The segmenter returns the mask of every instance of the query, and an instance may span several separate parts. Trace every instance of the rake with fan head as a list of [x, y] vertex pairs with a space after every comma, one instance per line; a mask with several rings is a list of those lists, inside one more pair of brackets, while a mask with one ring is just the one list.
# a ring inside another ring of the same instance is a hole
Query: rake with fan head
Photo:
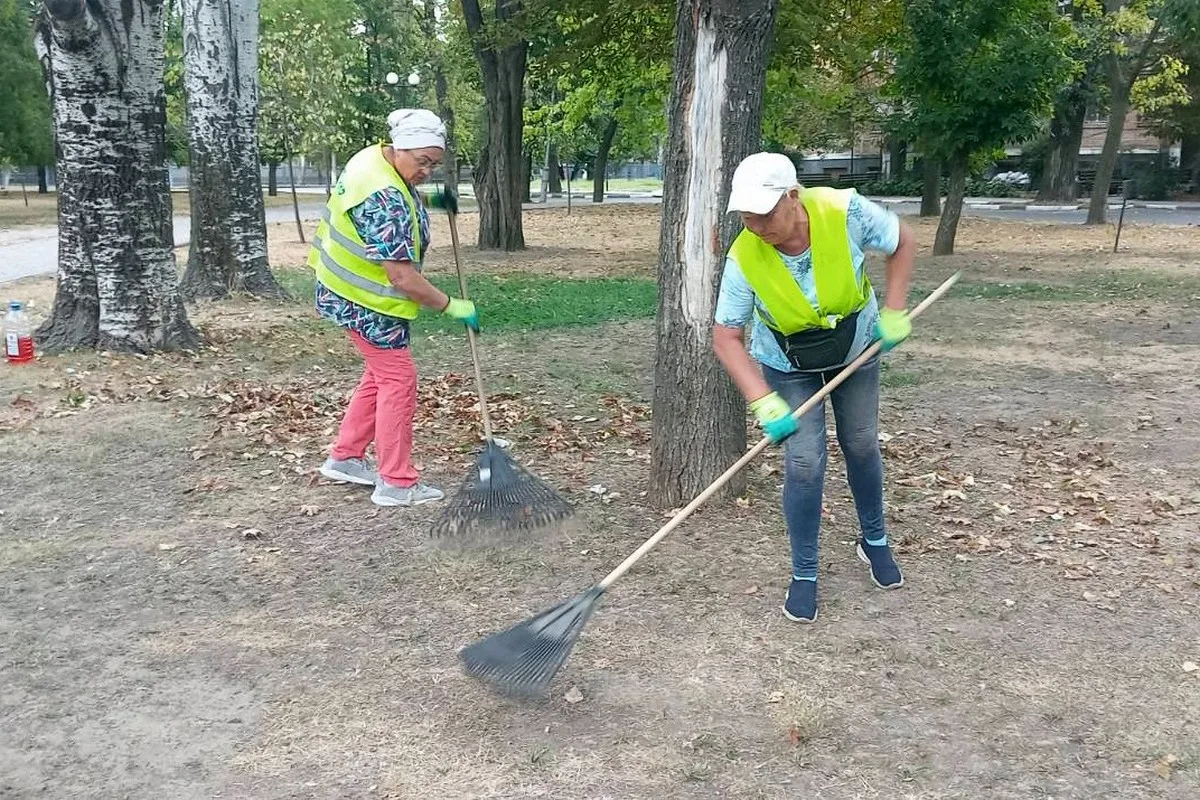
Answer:
[[[639, 560], [768, 446], [770, 439], [764, 437], [602, 580], [583, 593], [510, 628], [491, 635], [463, 649], [459, 654], [467, 673], [490, 683], [504, 694], [527, 697], [542, 697], [569, 654], [604, 592]], [[875, 342], [792, 413], [798, 419], [817, 405], [848, 377], [880, 351], [881, 343]], [[957, 282], [961, 273], [955, 273], [909, 312], [910, 317], [917, 317]]]
[[[457, 494], [433, 525], [431, 535], [442, 543], [453, 546], [486, 545], [508, 543], [565, 520], [574, 513], [574, 507], [548, 484], [522, 467], [495, 441], [488, 407], [475, 331], [468, 327], [467, 332], [479, 400], [485, 443], [484, 448], [474, 467], [465, 477]], [[452, 246], [462, 297], [467, 298], [466, 280], [461, 261], [455, 212], [448, 211]]]

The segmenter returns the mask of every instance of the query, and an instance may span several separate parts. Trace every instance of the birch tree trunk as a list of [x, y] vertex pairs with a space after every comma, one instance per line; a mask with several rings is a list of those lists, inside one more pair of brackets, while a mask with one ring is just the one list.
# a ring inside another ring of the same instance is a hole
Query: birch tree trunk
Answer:
[[[736, 215], [725, 213], [733, 170], [741, 159], [760, 148], [762, 108], [768, 54], [778, 0], [679, 0], [675, 25], [675, 79], [669, 110], [669, 141], [666, 152], [659, 262], [659, 297], [653, 413], [652, 480], [656, 500], [670, 508], [692, 499], [744, 452], [746, 441], [745, 402], [712, 353], [711, 330], [725, 252], [740, 225]], [[744, 479], [727, 483], [725, 495], [743, 492]]]
[[236, 292], [279, 298], [284, 294], [268, 267], [264, 203], [262, 198], [257, 127], [258, 87], [258, 0], [181, 0], [184, 46], [184, 86], [186, 91], [190, 164], [191, 236], [188, 263], [180, 286], [185, 297], [218, 299]]
[[528, 45], [514, 30], [523, 9], [522, 0], [496, 0], [494, 22], [485, 24], [478, 0], [460, 0], [466, 23], [481, 71], [486, 107], [486, 135], [476, 164], [475, 179], [480, 218], [478, 245], [480, 249], [513, 251], [525, 249], [522, 224], [523, 128], [523, 97]]
[[82, 347], [141, 352], [192, 347], [199, 343], [199, 335], [189, 323], [177, 285], [165, 140], [162, 3], [151, 0], [45, 0], [40, 9], [36, 42], [40, 58], [50, 65], [50, 88], [57, 145], [56, 180], [58, 194], [59, 262], [57, 290], [50, 318], [36, 332], [39, 343], [47, 352]]

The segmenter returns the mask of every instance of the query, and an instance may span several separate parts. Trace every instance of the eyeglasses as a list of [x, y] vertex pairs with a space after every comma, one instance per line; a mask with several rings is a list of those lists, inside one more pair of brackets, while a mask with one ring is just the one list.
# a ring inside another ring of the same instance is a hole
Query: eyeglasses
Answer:
[[414, 155], [413, 158], [420, 169], [431, 170], [437, 166], [439, 162], [433, 160], [423, 155]]

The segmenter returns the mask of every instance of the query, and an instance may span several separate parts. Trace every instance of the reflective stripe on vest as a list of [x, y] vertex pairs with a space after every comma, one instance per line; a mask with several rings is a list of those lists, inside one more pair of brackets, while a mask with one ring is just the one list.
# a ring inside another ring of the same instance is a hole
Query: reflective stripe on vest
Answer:
[[865, 273], [861, 282], [857, 281], [847, 230], [847, 211], [854, 189], [840, 190], [825, 187], [804, 188], [800, 197], [809, 219], [810, 245], [818, 306], [814, 307], [789, 270], [780, 252], [747, 229], [739, 233], [730, 249], [730, 255], [734, 258], [770, 319], [759, 315], [765, 324], [785, 335], [808, 329], [819, 328], [832, 329], [843, 318], [863, 308], [871, 291], [871, 285]]
[[340, 266], [322, 248], [322, 239], [319, 235], [314, 237], [314, 247], [318, 252], [323, 267], [342, 281], [368, 292], [396, 299], [407, 299], [406, 295], [398, 291], [389, 284], [379, 284]]
[[381, 260], [371, 258], [349, 214], [350, 210], [381, 189], [394, 188], [401, 192], [410, 213], [413, 230], [414, 267], [419, 271], [423, 245], [417, 206], [410, 190], [383, 155], [382, 146], [375, 145], [363, 149], [348, 161], [322, 214], [307, 262], [315, 270], [317, 279], [329, 290], [349, 301], [389, 316], [412, 319], [419, 315], [420, 305], [392, 286]]

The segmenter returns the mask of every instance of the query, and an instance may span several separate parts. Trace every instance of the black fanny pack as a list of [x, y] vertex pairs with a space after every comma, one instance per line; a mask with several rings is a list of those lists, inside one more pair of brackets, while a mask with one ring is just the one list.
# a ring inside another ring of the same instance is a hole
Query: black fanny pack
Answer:
[[855, 339], [857, 331], [857, 320], [860, 312], [855, 312], [840, 320], [833, 329], [819, 328], [803, 330], [789, 335], [785, 335], [767, 325], [787, 359], [796, 369], [804, 371], [820, 371], [839, 366], [845, 362]]

